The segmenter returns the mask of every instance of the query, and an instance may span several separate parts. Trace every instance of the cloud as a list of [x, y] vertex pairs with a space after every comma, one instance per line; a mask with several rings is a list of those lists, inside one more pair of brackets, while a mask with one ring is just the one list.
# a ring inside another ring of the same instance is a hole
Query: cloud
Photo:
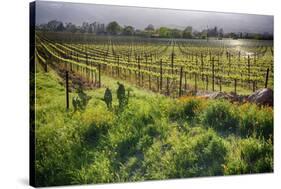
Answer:
[[56, 19], [65, 22], [71, 22], [77, 25], [80, 25], [84, 22], [91, 22], [98, 21], [106, 24], [111, 21], [116, 21], [122, 25], [131, 25], [139, 29], [145, 28], [148, 24], [152, 24], [156, 27], [165, 26], [182, 29], [189, 25], [198, 30], [202, 30], [208, 26], [211, 27], [217, 26], [223, 28], [225, 32], [257, 32], [261, 33], [266, 32], [273, 33], [273, 16], [255, 15], [247, 14], [223, 13], [215, 12], [195, 11], [175, 10], [169, 9], [147, 8], [105, 5], [72, 3], [60, 2], [55, 2], [37, 1], [36, 23], [38, 24], [45, 23], [51, 20]]

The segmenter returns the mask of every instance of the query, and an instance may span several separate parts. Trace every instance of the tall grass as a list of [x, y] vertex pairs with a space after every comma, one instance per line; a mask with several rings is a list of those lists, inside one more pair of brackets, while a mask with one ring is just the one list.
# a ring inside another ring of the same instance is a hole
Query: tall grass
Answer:
[[[106, 85], [111, 88], [113, 93], [113, 107], [110, 111], [101, 99], [106, 88], [86, 91], [87, 95], [92, 97], [84, 111], [74, 111], [72, 106], [69, 111], [65, 111], [64, 87], [58, 83], [59, 79], [53, 72], [45, 73], [37, 72], [36, 78], [36, 186], [66, 185], [71, 184], [99, 183], [135, 181], [203, 176], [209, 176], [248, 173], [273, 172], [273, 111], [269, 108], [259, 107], [251, 104], [237, 105], [224, 101], [214, 101], [196, 98], [191, 98], [176, 100], [159, 95], [155, 95], [134, 89], [128, 105], [121, 111], [115, 111], [118, 105], [116, 98], [116, 84], [109, 80]], [[69, 96], [77, 96], [74, 91]]]

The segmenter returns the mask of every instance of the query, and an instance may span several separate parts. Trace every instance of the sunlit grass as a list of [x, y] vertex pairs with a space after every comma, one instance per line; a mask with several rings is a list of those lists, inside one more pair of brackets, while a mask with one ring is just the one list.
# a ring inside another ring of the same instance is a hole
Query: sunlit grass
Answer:
[[[179, 99], [173, 99], [165, 96], [140, 89], [122, 81], [126, 89], [130, 87], [132, 91], [129, 103], [123, 111], [118, 110], [118, 103], [116, 95], [117, 81], [107, 77], [102, 77], [102, 88], [85, 91], [86, 94], [92, 97], [84, 111], [75, 111], [70, 103], [70, 110], [66, 111], [65, 89], [56, 73], [51, 70], [46, 74], [39, 70], [36, 75], [36, 185], [41, 186], [94, 183], [101, 183], [135, 181], [203, 176], [227, 175], [231, 174], [269, 172], [273, 172], [273, 145], [272, 141], [273, 117], [273, 112], [271, 108], [259, 107], [253, 104], [237, 105], [225, 101], [209, 100], [201, 98], [187, 97]], [[109, 87], [113, 93], [113, 109], [109, 110], [102, 99], [105, 91], [105, 87]], [[235, 120], [235, 132], [228, 129], [233, 120]], [[70, 94], [70, 99], [77, 95], [74, 89]], [[222, 115], [217, 111], [212, 110], [220, 110], [227, 113]], [[244, 129], [248, 127], [253, 127], [252, 131]], [[221, 119], [215, 119], [220, 115]]]

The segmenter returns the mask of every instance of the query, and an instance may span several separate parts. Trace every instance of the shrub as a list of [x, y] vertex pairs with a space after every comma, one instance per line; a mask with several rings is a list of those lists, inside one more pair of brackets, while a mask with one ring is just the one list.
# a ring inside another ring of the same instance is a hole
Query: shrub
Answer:
[[227, 134], [232, 133], [236, 133], [237, 130], [239, 126], [239, 120], [238, 113], [235, 108], [237, 107], [233, 105], [229, 102], [225, 101], [216, 101], [212, 103], [211, 103], [209, 107], [207, 107], [202, 117], [202, 122], [205, 126], [213, 128], [216, 130]]
[[137, 150], [136, 146], [139, 140], [140, 139], [136, 136], [129, 135], [131, 136], [126, 136], [128, 137], [123, 139], [125, 140], [120, 141], [117, 147], [117, 151], [119, 159], [119, 160], [123, 162], [126, 161], [129, 156], [132, 156], [136, 154]]
[[170, 116], [169, 114], [170, 119], [174, 121], [178, 121], [182, 119], [191, 121], [192, 120], [199, 114], [201, 110], [201, 106], [202, 102], [198, 99], [194, 98], [187, 98], [189, 99], [180, 100], [180, 102], [175, 103], [170, 109]]
[[88, 108], [83, 112], [81, 114], [77, 114], [73, 115], [73, 119], [81, 120], [84, 126], [80, 128], [82, 134], [85, 141], [89, 143], [96, 144], [99, 140], [101, 137], [106, 135], [110, 127], [114, 125], [114, 119], [115, 121], [114, 113], [110, 112], [104, 105], [105, 104], [99, 104], [101, 105], [96, 105], [95, 108]]
[[210, 130], [206, 132], [199, 129], [199, 133], [194, 135], [191, 129], [192, 135], [188, 135], [185, 143], [184, 141], [181, 148], [177, 149], [176, 154], [172, 160], [175, 165], [175, 169], [170, 176], [175, 177], [173, 178], [182, 177], [207, 176], [222, 175], [223, 173], [223, 169], [222, 165], [225, 161], [225, 158], [227, 153], [227, 149], [222, 139], [216, 135], [213, 131]]
[[240, 109], [241, 114], [240, 119], [240, 131], [242, 135], [247, 137], [256, 135], [258, 137], [263, 137], [267, 139], [273, 136], [273, 113], [271, 108], [261, 108], [256, 105], [252, 104], [244, 104]]
[[169, 178], [168, 175], [170, 172], [169, 170], [174, 168], [171, 164], [171, 150], [162, 150], [164, 145], [161, 141], [157, 140], [159, 141], [154, 142], [151, 147], [146, 150], [144, 154], [144, 159], [143, 163], [145, 179], [165, 179]]
[[187, 135], [180, 135], [176, 130], [172, 131], [166, 143], [158, 142], [154, 143], [150, 149], [145, 153], [145, 167], [147, 167], [147, 173], [150, 178], [182, 178], [198, 176], [204, 176], [223, 175], [223, 169], [222, 164], [224, 164], [227, 151], [224, 141], [211, 130], [206, 131], [206, 130], [199, 127], [192, 127]]
[[83, 90], [81, 86], [77, 89], [78, 96], [73, 97], [72, 102], [74, 110], [75, 113], [78, 110], [83, 111], [81, 110], [85, 110], [88, 103], [91, 98], [91, 97], [86, 94]]
[[260, 173], [273, 172], [273, 146], [271, 141], [270, 140], [268, 141], [260, 140], [253, 138], [248, 138], [240, 141], [238, 145], [238, 149], [239, 151], [238, 156], [238, 158], [236, 154], [236, 157], [230, 156], [227, 164], [225, 168], [224, 173], [229, 175], [234, 174], [258, 173]]
[[195, 99], [192, 99], [190, 100], [184, 104], [183, 112], [186, 119], [190, 119], [189, 120], [194, 118], [197, 114], [197, 113], [199, 110], [200, 105], [200, 101]]
[[[70, 178], [67, 171], [75, 169], [77, 164], [79, 164], [78, 157], [84, 158], [83, 151], [83, 146], [81, 145], [80, 136], [79, 130], [77, 126], [71, 123], [64, 124], [60, 123], [61, 119], [56, 119], [54, 123], [58, 124], [48, 124], [43, 127], [36, 129], [36, 159], [35, 163], [36, 169], [36, 186], [64, 185], [70, 183]], [[79, 151], [76, 150], [79, 149]]]
[[82, 165], [82, 166], [79, 170], [71, 171], [69, 174], [71, 179], [71, 183], [74, 184], [81, 184], [100, 183], [107, 183], [112, 182], [113, 178], [111, 168], [111, 162], [107, 155], [105, 153], [99, 152], [94, 155], [93, 159], [93, 163], [86, 165]]

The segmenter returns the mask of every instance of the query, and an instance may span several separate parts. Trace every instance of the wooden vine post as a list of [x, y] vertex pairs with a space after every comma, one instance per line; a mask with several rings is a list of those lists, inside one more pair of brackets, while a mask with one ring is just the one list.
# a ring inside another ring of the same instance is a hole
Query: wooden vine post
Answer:
[[99, 78], [98, 85], [99, 89], [101, 86], [101, 65], [99, 62], [98, 67], [98, 76]]
[[148, 73], [149, 81], [149, 90], [151, 90], [151, 80], [150, 71], [150, 67], [148, 68], [149, 70], [149, 75]]
[[214, 72], [214, 58], [212, 58], [212, 91], [214, 91], [215, 75]]
[[185, 71], [184, 75], [185, 79], [184, 77], [185, 81], [185, 85], [184, 83], [185, 92], [187, 89], [187, 78], [186, 71]]
[[237, 94], [237, 79], [235, 77], [234, 82], [234, 93]]
[[209, 78], [207, 74], [206, 77], [206, 90], [208, 91]]
[[171, 68], [172, 70], [171, 71], [173, 76], [174, 61], [174, 50], [171, 55]]
[[88, 65], [88, 53], [86, 51], [86, 65]]
[[69, 81], [68, 83], [69, 79], [69, 75], [68, 71], [66, 71], [65, 76], [66, 85], [65, 83], [66, 88], [66, 109], [69, 110]]
[[239, 62], [240, 62], [241, 52], [239, 50], [238, 57]]
[[45, 72], [48, 72], [48, 63], [47, 62], [49, 61], [46, 61], [44, 65], [44, 68]]
[[267, 68], [265, 82], [265, 88], [269, 87], [268, 86], [268, 82], [269, 74], [269, 68]]
[[138, 83], [140, 87], [140, 82], [141, 78], [140, 73], [141, 75], [140, 68], [140, 56], [138, 56]]
[[167, 77], [167, 81], [166, 86], [167, 96], [171, 95], [170, 94], [169, 87], [169, 77]]
[[162, 63], [162, 59], [160, 59], [160, 91], [162, 91], [162, 86], [163, 78], [163, 74]]
[[220, 93], [222, 90], [222, 78], [220, 76]]
[[203, 77], [204, 65], [203, 54], [201, 52], [201, 78], [203, 81]]
[[250, 86], [250, 56], [248, 54], [248, 83]]
[[181, 65], [180, 71], [180, 75], [179, 88], [179, 97], [183, 96], [182, 95], [182, 80], [183, 72], [183, 68]]
[[117, 57], [117, 76], [119, 79], [120, 75], [119, 62], [119, 54]]

